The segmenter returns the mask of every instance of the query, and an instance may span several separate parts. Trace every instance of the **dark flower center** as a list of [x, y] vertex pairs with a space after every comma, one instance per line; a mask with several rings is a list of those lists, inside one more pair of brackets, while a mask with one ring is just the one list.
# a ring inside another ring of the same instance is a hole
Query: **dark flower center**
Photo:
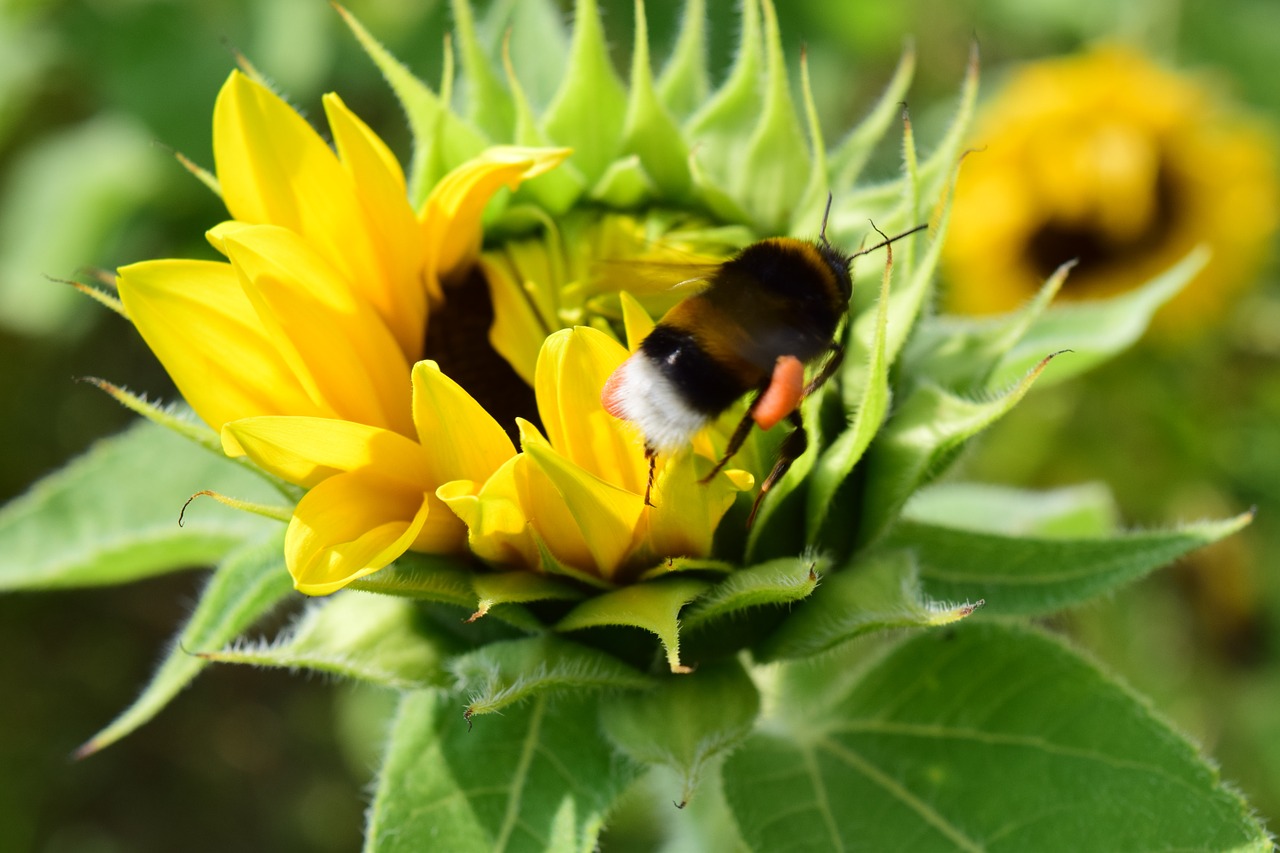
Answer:
[[478, 266], [473, 266], [463, 280], [445, 288], [446, 299], [443, 305], [433, 306], [424, 339], [423, 358], [436, 361], [444, 373], [460, 385], [502, 425], [514, 442], [518, 444], [517, 417], [521, 417], [541, 428], [534, 391], [489, 343], [489, 332], [495, 317], [489, 286]]

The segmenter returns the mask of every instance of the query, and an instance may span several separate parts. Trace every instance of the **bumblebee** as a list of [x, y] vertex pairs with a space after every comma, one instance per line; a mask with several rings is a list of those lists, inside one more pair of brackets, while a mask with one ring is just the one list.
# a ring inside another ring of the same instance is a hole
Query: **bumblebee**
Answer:
[[[925, 224], [848, 255], [826, 240], [830, 198], [818, 239], [772, 238], [753, 243], [705, 274], [705, 288], [677, 304], [665, 314], [632, 355], [609, 377], [602, 391], [602, 404], [609, 414], [637, 425], [644, 436], [650, 476], [644, 501], [650, 505], [656, 455], [678, 450], [743, 396], [753, 394], [747, 410], [731, 436], [723, 456], [702, 482], [709, 482], [740, 448], [754, 425], [767, 430], [786, 419], [793, 427], [780, 447], [778, 459], [759, 490], [748, 521], [750, 526], [763, 497], [808, 447], [799, 404], [834, 375], [845, 355], [837, 333], [848, 313], [852, 289], [851, 260], [925, 228]], [[805, 383], [806, 367], [822, 362], [814, 377]]]

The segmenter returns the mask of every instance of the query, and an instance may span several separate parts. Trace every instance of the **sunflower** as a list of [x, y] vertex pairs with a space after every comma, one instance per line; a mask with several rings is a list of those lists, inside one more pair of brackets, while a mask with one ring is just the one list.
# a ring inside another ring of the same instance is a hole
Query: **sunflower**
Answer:
[[1190, 76], [1166, 70], [1132, 49], [1109, 44], [1081, 55], [1036, 62], [1016, 71], [980, 117], [972, 138], [977, 149], [965, 160], [955, 197], [955, 226], [944, 251], [948, 306], [961, 313], [987, 314], [1010, 310], [1029, 299], [1058, 265], [1073, 259], [1079, 261], [1062, 293], [1065, 298], [1099, 298], [1134, 289], [1204, 242], [1214, 251], [1206, 268], [1158, 315], [1162, 326], [1181, 329], [1208, 323], [1251, 278], [1265, 253], [1277, 221], [1276, 172], [1272, 139], [1259, 124], [1238, 113], [1210, 87]]

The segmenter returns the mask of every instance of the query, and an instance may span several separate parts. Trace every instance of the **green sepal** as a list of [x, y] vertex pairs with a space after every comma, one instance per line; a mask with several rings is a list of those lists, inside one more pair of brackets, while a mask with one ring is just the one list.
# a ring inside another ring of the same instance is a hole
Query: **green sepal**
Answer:
[[741, 664], [734, 659], [703, 666], [692, 676], [668, 675], [658, 680], [653, 689], [604, 697], [601, 701], [601, 726], [611, 742], [637, 764], [648, 767], [659, 765], [671, 768], [678, 776], [680, 787], [671, 797], [681, 809], [690, 801], [708, 766], [747, 736], [755, 723], [760, 707], [759, 692]]
[[931, 485], [915, 493], [902, 510], [902, 519], [930, 525], [1002, 534], [1007, 536], [1064, 537], [1102, 537], [1116, 533], [1119, 520], [1118, 508], [1108, 487], [1101, 483], [1089, 483], [1043, 491], [1035, 491], [987, 484], [946, 482]]
[[655, 90], [649, 58], [648, 33], [643, 0], [635, 0], [635, 32], [628, 104], [621, 144], [621, 154], [635, 154], [660, 198], [669, 203], [684, 203], [689, 197], [692, 179], [689, 166], [689, 152], [676, 121], [668, 112]]
[[591, 199], [607, 206], [622, 209], [633, 209], [644, 204], [657, 195], [657, 189], [642, 164], [639, 156], [633, 154], [613, 161], [589, 193]]
[[833, 188], [851, 188], [860, 176], [863, 168], [887, 132], [892, 121], [900, 115], [901, 107], [914, 75], [916, 60], [914, 45], [908, 42], [903, 51], [893, 75], [884, 91], [863, 120], [852, 130], [830, 155], [829, 164]]
[[996, 368], [1044, 312], [1060, 289], [1074, 263], [1061, 266], [1049, 277], [1033, 299], [1014, 312], [994, 317], [971, 317], [948, 315], [932, 315], [923, 317], [903, 354], [904, 372], [958, 392], [974, 393], [986, 390]]
[[1137, 698], [1057, 640], [1037, 631], [1006, 624], [970, 622], [910, 638], [851, 678], [824, 667], [786, 667], [815, 680], [810, 695], [829, 690], [827, 701], [811, 700], [796, 712], [784, 695], [773, 720], [726, 759], [723, 774], [726, 795], [749, 850], [985, 850], [1268, 850], [1268, 836], [1244, 803], [1190, 745]]
[[382, 73], [405, 111], [413, 138], [413, 154], [407, 182], [409, 199], [416, 210], [424, 203], [431, 189], [447, 171], [481, 153], [488, 146], [488, 140], [480, 130], [454, 114], [447, 103], [414, 75], [375, 39], [347, 10], [336, 7], [366, 53]]
[[114, 720], [76, 751], [76, 757], [84, 757], [99, 751], [126, 736], [153, 718], [209, 663], [196, 652], [224, 645], [292, 593], [292, 581], [284, 566], [283, 533], [259, 542], [243, 545], [228, 554], [209, 579], [189, 620], [178, 634], [160, 666], [136, 700]]
[[411, 600], [346, 591], [311, 605], [283, 634], [273, 641], [241, 642], [220, 650], [200, 653], [200, 657], [212, 662], [244, 664], [263, 667], [313, 671], [402, 690], [445, 685], [448, 681], [442, 662], [445, 656], [462, 648], [461, 644], [435, 627], [423, 616], [420, 606]]
[[688, 577], [669, 577], [641, 584], [636, 584], [605, 593], [580, 603], [555, 625], [556, 630], [565, 632], [605, 626], [621, 626], [638, 628], [656, 634], [664, 649], [667, 662], [672, 672], [688, 672], [689, 668], [681, 664], [679, 652], [680, 644], [679, 611], [711, 586], [708, 582]]
[[471, 577], [472, 588], [477, 598], [477, 608], [471, 619], [485, 616], [492, 608], [506, 605], [558, 600], [577, 600], [585, 597], [581, 589], [562, 580], [530, 571], [519, 570], [495, 572], [474, 572]]
[[544, 106], [550, 102], [563, 83], [570, 49], [570, 38], [566, 17], [560, 3], [550, 0], [506, 0], [489, 4], [481, 30], [487, 34], [492, 48], [500, 46], [506, 65], [508, 57], [519, 69], [519, 78], [534, 104]]
[[761, 111], [762, 97], [760, 86], [764, 71], [763, 43], [761, 34], [759, 0], [744, 0], [741, 7], [741, 33], [737, 55], [733, 66], [724, 82], [685, 124], [684, 135], [694, 148], [691, 166], [700, 194], [713, 212], [724, 221], [739, 222], [749, 221], [745, 216], [727, 217], [722, 214], [723, 202], [731, 198], [732, 208], [745, 212], [738, 189], [750, 176], [744, 174], [741, 165]]
[[279, 499], [265, 482], [228, 458], [194, 450], [187, 439], [153, 423], [140, 422], [116, 436], [99, 441], [86, 452], [0, 509], [0, 590], [65, 588], [117, 584], [191, 567], [214, 564], [238, 546], [280, 528], [278, 523], [249, 513], [213, 512], [193, 514], [179, 527], [179, 513], [192, 493], [207, 488], [267, 503]]
[[727, 576], [739, 570], [735, 564], [726, 561], [702, 558], [674, 557], [665, 559], [657, 565], [643, 572], [638, 576], [637, 580], [646, 581], [680, 572], [706, 572]]
[[479, 41], [470, 0], [451, 0], [454, 29], [466, 86], [463, 100], [468, 106], [466, 119], [491, 140], [511, 140], [515, 125], [515, 105], [511, 95], [497, 74], [487, 53]]
[[573, 163], [583, 174], [588, 184], [593, 184], [601, 178], [618, 153], [627, 102], [626, 88], [617, 75], [610, 59], [596, 0], [576, 0], [575, 21], [568, 65], [561, 86], [542, 119], [542, 129], [555, 144], [574, 148]]
[[684, 5], [678, 36], [670, 57], [661, 74], [658, 84], [658, 93], [671, 114], [682, 118], [690, 115], [707, 101], [711, 91], [706, 61], [705, 30], [705, 0], [687, 0]]
[[758, 607], [787, 606], [806, 598], [814, 591], [825, 568], [825, 562], [815, 558], [780, 558], [734, 571], [716, 584], [687, 609], [683, 615], [682, 626], [686, 632], [701, 629], [722, 619], [740, 617], [746, 611]]
[[921, 589], [916, 562], [907, 551], [884, 551], [856, 559], [841, 570], [825, 577], [820, 588], [796, 608], [780, 626], [753, 650], [757, 660], [766, 661], [806, 657], [829, 650], [865, 634], [893, 629], [930, 627], [948, 624], [968, 616], [980, 605], [980, 600], [945, 603], [931, 599]]
[[453, 677], [455, 690], [467, 695], [466, 718], [490, 714], [550, 691], [641, 690], [654, 686], [653, 678], [601, 651], [551, 635], [541, 635], [490, 643], [450, 661], [449, 670]]
[[1072, 356], [1046, 377], [1050, 385], [1088, 370], [1127, 348], [1144, 333], [1153, 314], [1184, 287], [1208, 262], [1210, 252], [1200, 246], [1175, 265], [1140, 288], [1111, 298], [1076, 302], [1055, 306], [1037, 317], [1014, 347], [1006, 352], [994, 368], [988, 382], [988, 387], [998, 387], [1027, 369], [1040, 354], [1065, 349], [1071, 350]]
[[751, 223], [763, 234], [787, 233], [792, 217], [809, 181], [811, 162], [808, 145], [792, 98], [776, 14], [772, 0], [760, 0], [764, 14], [764, 41], [766, 53], [765, 88], [758, 122], [753, 129], [743, 157], [724, 165], [729, 169], [727, 186], [750, 216]]
[[837, 489], [843, 484], [865, 452], [883, 422], [888, 411], [890, 398], [889, 379], [889, 360], [886, 350], [887, 327], [889, 318], [891, 267], [886, 265], [876, 309], [874, 331], [869, 346], [849, 354], [852, 359], [865, 359], [866, 365], [860, 375], [862, 394], [853, 412], [852, 423], [820, 454], [809, 481], [806, 539], [809, 545], [819, 541], [821, 532], [829, 518], [840, 525], [846, 522], [838, 515], [832, 516]]
[[1089, 600], [1135, 580], [1189, 552], [1237, 532], [1253, 520], [1250, 512], [1229, 519], [1185, 525], [1171, 530], [1128, 532], [1105, 538], [1053, 538], [1004, 535], [904, 521], [895, 527], [886, 540], [886, 546], [909, 549], [919, 561], [922, 587], [929, 596], [949, 600], [985, 598], [987, 615], [1029, 615], [1049, 613]]
[[863, 544], [873, 541], [884, 532], [911, 494], [939, 475], [955, 458], [964, 443], [1007, 413], [1026, 393], [1054, 356], [1044, 358], [1013, 387], [1003, 394], [986, 399], [971, 399], [958, 396], [935, 386], [925, 385], [918, 388], [902, 402], [874, 440], [865, 457], [865, 486], [862, 491], [862, 520], [856, 538]]
[[470, 732], [457, 711], [456, 698], [430, 690], [405, 693], [391, 728], [373, 801], [367, 813], [365, 853], [418, 853], [423, 850], [458, 851], [487, 850], [585, 851], [594, 849], [607, 811], [638, 771], [631, 764], [618, 760], [598, 729], [598, 712], [594, 697], [558, 697], [554, 703], [538, 697], [517, 713], [490, 716]]

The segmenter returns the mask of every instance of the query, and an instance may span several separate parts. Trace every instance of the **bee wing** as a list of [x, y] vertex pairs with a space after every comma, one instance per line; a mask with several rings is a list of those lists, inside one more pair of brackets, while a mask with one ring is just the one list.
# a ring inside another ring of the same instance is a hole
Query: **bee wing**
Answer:
[[626, 291], [637, 298], [656, 296], [670, 297], [677, 300], [686, 298], [704, 288], [721, 265], [722, 261], [693, 261], [600, 260], [594, 264], [591, 277], [594, 285], [592, 290], [598, 293]]

